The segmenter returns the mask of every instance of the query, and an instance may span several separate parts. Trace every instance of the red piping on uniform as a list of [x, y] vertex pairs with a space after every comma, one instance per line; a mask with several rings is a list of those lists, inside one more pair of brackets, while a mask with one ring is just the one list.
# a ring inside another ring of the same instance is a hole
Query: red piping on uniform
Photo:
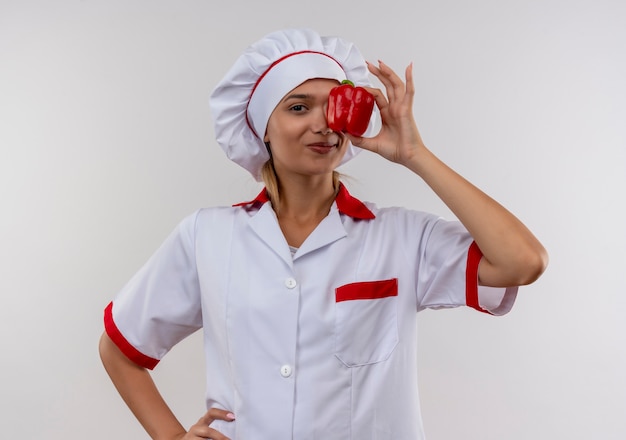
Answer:
[[303, 50], [285, 55], [272, 63], [267, 69], [257, 80], [250, 94], [246, 107], [245, 115], [247, 124], [253, 133], [260, 139], [260, 136], [256, 132], [249, 120], [248, 113], [248, 109], [249, 103], [258, 85], [271, 69], [279, 63], [290, 57], [301, 54], [307, 54], [307, 53], [323, 55], [336, 62], [343, 71], [343, 68], [339, 62], [331, 56], [325, 53], [316, 51], [307, 50]]

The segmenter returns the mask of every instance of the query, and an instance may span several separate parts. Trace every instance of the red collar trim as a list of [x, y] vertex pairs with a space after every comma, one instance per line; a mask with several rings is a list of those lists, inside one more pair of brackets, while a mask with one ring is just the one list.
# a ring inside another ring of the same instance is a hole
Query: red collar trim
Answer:
[[368, 209], [364, 203], [352, 196], [350, 194], [343, 184], [340, 184], [339, 190], [336, 199], [337, 206], [339, 211], [344, 214], [356, 219], [369, 220], [374, 219], [375, 215]]
[[253, 200], [242, 202], [235, 204], [231, 205], [234, 207], [246, 206], [256, 204], [256, 203], [263, 204], [268, 201], [269, 201], [269, 197], [266, 188], [264, 188]]
[[[356, 219], [369, 220], [374, 219], [375, 215], [368, 209], [364, 203], [350, 195], [348, 191], [343, 184], [340, 184], [339, 190], [335, 199], [339, 212]], [[255, 204], [263, 204], [269, 201], [269, 197], [265, 188], [253, 200], [232, 205], [235, 207], [252, 205]]]

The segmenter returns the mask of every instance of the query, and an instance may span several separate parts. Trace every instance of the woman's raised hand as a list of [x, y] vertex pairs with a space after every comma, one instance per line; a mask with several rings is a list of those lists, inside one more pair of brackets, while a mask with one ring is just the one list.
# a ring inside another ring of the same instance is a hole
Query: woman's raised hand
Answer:
[[377, 67], [370, 63], [367, 63], [369, 71], [378, 78], [385, 88], [386, 96], [379, 88], [366, 88], [373, 94], [381, 115], [382, 125], [380, 132], [373, 138], [355, 137], [348, 135], [353, 145], [375, 152], [389, 160], [406, 166], [419, 152], [424, 146], [415, 121], [412, 108], [415, 90], [412, 74], [412, 63], [405, 69], [405, 82], [387, 65], [380, 61]]

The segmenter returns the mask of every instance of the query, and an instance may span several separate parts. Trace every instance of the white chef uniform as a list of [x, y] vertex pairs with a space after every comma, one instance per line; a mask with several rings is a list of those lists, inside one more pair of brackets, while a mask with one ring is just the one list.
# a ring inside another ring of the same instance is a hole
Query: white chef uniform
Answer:
[[180, 340], [202, 327], [206, 357], [206, 406], [228, 409], [238, 417], [234, 422], [215, 421], [213, 426], [234, 440], [265, 440], [269, 439], [326, 440], [372, 439], [414, 440], [423, 438], [417, 387], [417, 312], [426, 308], [446, 308], [467, 305], [496, 315], [508, 312], [514, 301], [518, 288], [484, 290], [477, 286], [477, 268], [482, 254], [460, 222], [449, 222], [430, 214], [398, 208], [381, 208], [354, 199], [342, 185], [331, 211], [292, 256], [264, 191], [254, 201], [230, 207], [202, 209], [183, 220], [161, 247], [104, 311], [107, 334], [132, 361], [151, 369]]

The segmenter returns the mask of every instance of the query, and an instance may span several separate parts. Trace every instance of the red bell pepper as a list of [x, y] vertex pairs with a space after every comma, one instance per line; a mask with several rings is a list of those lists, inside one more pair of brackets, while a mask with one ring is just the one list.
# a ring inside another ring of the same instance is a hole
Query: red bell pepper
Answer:
[[328, 100], [327, 113], [327, 119], [328, 127], [334, 131], [339, 132], [346, 132], [354, 136], [360, 137], [365, 133], [373, 111], [374, 105], [374, 96], [362, 87], [355, 87], [353, 83], [349, 80], [345, 80], [338, 86], [331, 89]]

